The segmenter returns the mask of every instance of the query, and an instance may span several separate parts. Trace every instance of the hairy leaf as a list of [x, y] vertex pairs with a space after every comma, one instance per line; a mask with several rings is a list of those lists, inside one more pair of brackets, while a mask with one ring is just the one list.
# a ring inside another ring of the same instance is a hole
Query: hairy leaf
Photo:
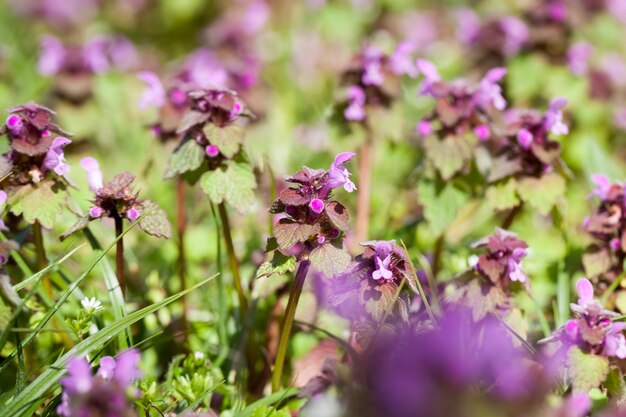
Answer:
[[64, 240], [71, 235], [86, 228], [89, 225], [90, 219], [88, 215], [87, 216], [83, 216], [78, 219], [69, 229], [60, 236], [60, 240], [62, 241]]
[[573, 388], [574, 392], [586, 393], [591, 389], [599, 386], [603, 383], [607, 376], [609, 371], [609, 363], [607, 358], [599, 355], [583, 353], [578, 347], [573, 347], [568, 351], [567, 366], [567, 372]]
[[203, 130], [210, 143], [218, 147], [221, 153], [228, 158], [232, 158], [239, 150], [244, 139], [245, 133], [244, 129], [238, 125], [229, 125], [222, 127], [212, 124], [207, 124]]
[[518, 205], [519, 203], [519, 199], [516, 193], [517, 184], [515, 179], [511, 178], [507, 182], [490, 186], [487, 190], [486, 196], [488, 202], [492, 209], [499, 211], [510, 209]]
[[592, 247], [582, 256], [583, 266], [588, 277], [595, 277], [609, 270], [611, 266], [611, 256], [609, 251], [607, 248], [597, 247]]
[[534, 208], [543, 215], [548, 215], [552, 209], [564, 195], [565, 191], [565, 180], [558, 174], [554, 173], [550, 173], [538, 178], [524, 178], [519, 181], [518, 186], [518, 193], [521, 199]]
[[274, 233], [278, 246], [282, 249], [288, 249], [297, 243], [304, 242], [319, 234], [321, 230], [318, 223], [311, 225], [298, 223], [288, 219], [282, 219], [274, 226]]
[[256, 180], [251, 168], [248, 164], [228, 161], [225, 167], [221, 167], [206, 173], [200, 178], [200, 184], [203, 190], [208, 196], [213, 203], [218, 204], [225, 202], [237, 209], [240, 213], [245, 214], [255, 201], [255, 195], [253, 190], [256, 188]]
[[8, 199], [8, 204], [12, 213], [16, 215], [22, 215], [27, 222], [32, 224], [37, 221], [44, 227], [49, 229], [53, 227], [57, 214], [63, 211], [66, 198], [65, 186], [54, 182], [50, 180], [45, 180], [36, 185], [28, 184], [20, 187], [13, 191]]
[[331, 201], [333, 202], [328, 203], [325, 210], [326, 214], [335, 227], [336, 227], [340, 230], [345, 232], [349, 230], [349, 215], [346, 207], [335, 201]]
[[391, 311], [397, 289], [398, 288], [396, 284], [392, 282], [388, 283], [378, 283], [369, 279], [361, 280], [360, 298], [361, 302], [365, 307], [366, 311], [370, 314], [375, 321], [381, 321], [387, 313], [389, 311]]
[[205, 158], [205, 153], [201, 146], [196, 141], [191, 139], [187, 139], [175, 150], [170, 159], [168, 167], [165, 176], [166, 179], [170, 179], [180, 174], [198, 169], [202, 164]]
[[139, 221], [138, 227], [142, 229], [145, 232], [156, 237], [170, 239], [171, 237], [171, 226], [166, 214], [157, 203], [151, 200], [146, 200], [141, 203], [141, 214], [146, 214]]
[[266, 277], [270, 277], [274, 275], [282, 275], [295, 270], [296, 262], [295, 257], [291, 256], [286, 256], [278, 251], [274, 251], [272, 261], [267, 261], [260, 265], [256, 275], [257, 278]]
[[456, 188], [451, 184], [447, 184], [439, 191], [433, 182], [420, 182], [418, 185], [418, 194], [419, 202], [424, 206], [424, 216], [436, 236], [441, 235], [446, 229], [455, 219], [460, 208], [464, 206], [468, 198], [466, 194]]
[[350, 254], [344, 248], [338, 248], [331, 243], [327, 243], [320, 246], [311, 251], [309, 258], [313, 267], [327, 276], [335, 276], [345, 271], [351, 260]]
[[449, 179], [455, 174], [462, 170], [472, 158], [474, 141], [471, 135], [467, 135], [459, 137], [455, 136], [450, 136], [440, 139], [434, 136], [430, 136], [424, 139], [424, 145], [428, 158], [439, 172], [444, 179]]

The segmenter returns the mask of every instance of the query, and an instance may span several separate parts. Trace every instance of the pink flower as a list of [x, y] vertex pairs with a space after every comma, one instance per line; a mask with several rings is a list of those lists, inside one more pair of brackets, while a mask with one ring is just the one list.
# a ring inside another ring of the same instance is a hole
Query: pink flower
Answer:
[[331, 189], [337, 188], [343, 186], [346, 191], [349, 192], [356, 190], [356, 186], [349, 178], [351, 174], [343, 165], [352, 159], [356, 154], [352, 152], [345, 152], [337, 155], [328, 172], [327, 186]]
[[53, 141], [43, 161], [43, 168], [46, 170], [53, 170], [58, 175], [63, 176], [70, 172], [71, 168], [65, 161], [64, 153], [62, 148], [71, 143], [71, 140], [64, 137], [56, 137]]
[[415, 48], [414, 44], [405, 40], [404, 42], [399, 43], [394, 51], [389, 57], [389, 65], [392, 72], [397, 75], [405, 74], [410, 77], [413, 78], [417, 77], [418, 73], [415, 63], [413, 62], [411, 54], [414, 52]]
[[133, 207], [131, 207], [126, 213], [126, 217], [132, 222], [136, 221], [140, 216], [140, 212], [136, 209]]
[[344, 111], [344, 116], [347, 120], [354, 121], [362, 121], [365, 117], [365, 111], [364, 107], [366, 99], [365, 93], [361, 87], [355, 85], [351, 87], [348, 91], [348, 105]]
[[588, 64], [589, 58], [593, 55], [594, 49], [592, 45], [586, 42], [579, 42], [571, 45], [567, 52], [567, 58], [568, 66], [572, 74], [579, 76], [585, 75], [588, 70]]
[[534, 138], [531, 132], [526, 129], [520, 129], [520, 130], [517, 134], [517, 140], [521, 147], [525, 149], [530, 149], [533, 142]]
[[586, 278], [578, 279], [576, 286], [579, 297], [578, 302], [578, 306], [584, 307], [594, 302], [593, 298], [594, 294], [594, 290], [592, 285], [590, 281]]
[[213, 145], [208, 145], [207, 147], [206, 145], [205, 151], [208, 156], [212, 158], [217, 156], [219, 153], [219, 149], [217, 146]]
[[87, 179], [90, 189], [94, 192], [103, 187], [103, 175], [100, 169], [98, 161], [94, 158], [90, 157], [85, 157], [80, 162], [80, 166], [85, 170], [87, 175]]
[[488, 126], [484, 124], [482, 124], [475, 127], [474, 127], [473, 131], [474, 133], [480, 141], [484, 141], [490, 138], [490, 130]]
[[429, 95], [434, 96], [434, 93], [432, 89], [432, 85], [442, 80], [436, 68], [433, 63], [427, 60], [421, 59], [417, 59], [416, 64], [417, 70], [424, 76], [424, 80], [422, 83], [419, 94], [422, 95]]
[[89, 216], [92, 218], [100, 218], [103, 214], [103, 209], [97, 206], [93, 206], [89, 211]]
[[316, 199], [312, 199], [309, 203], [309, 208], [314, 212], [318, 214], [322, 212], [323, 211], [325, 206], [323, 201], [318, 198], [314, 198]]
[[149, 106], [153, 106], [158, 108], [163, 106], [166, 102], [166, 95], [165, 90], [158, 77], [155, 73], [147, 71], [138, 72], [137, 76], [146, 83], [146, 87], [140, 99], [139, 104], [139, 108], [145, 108]]
[[432, 125], [429, 121], [425, 120], [422, 120], [417, 124], [416, 129], [419, 135], [423, 137], [429, 136], [433, 131]]
[[567, 99], [561, 97], [557, 97], [552, 100], [548, 109], [545, 114], [545, 122], [546, 128], [550, 130], [553, 134], [557, 135], [561, 135], [566, 134], [569, 132], [568, 126], [564, 124], [563, 119], [563, 115], [561, 110], [567, 103]]
[[66, 57], [66, 53], [64, 45], [55, 36], [48, 35], [43, 37], [40, 42], [42, 50], [38, 60], [38, 71], [45, 76], [51, 76], [57, 74], [61, 69], [64, 63]]
[[488, 71], [481, 81], [479, 89], [476, 93], [476, 99], [479, 105], [485, 106], [492, 104], [494, 108], [501, 111], [505, 108], [507, 103], [502, 94], [502, 87], [498, 84], [506, 74], [507, 72], [506, 68], [497, 67]]
[[601, 174], [591, 174], [591, 181], [596, 185], [592, 191], [589, 197], [596, 196], [602, 200], [606, 199], [611, 188], [611, 183], [609, 179], [605, 175]]

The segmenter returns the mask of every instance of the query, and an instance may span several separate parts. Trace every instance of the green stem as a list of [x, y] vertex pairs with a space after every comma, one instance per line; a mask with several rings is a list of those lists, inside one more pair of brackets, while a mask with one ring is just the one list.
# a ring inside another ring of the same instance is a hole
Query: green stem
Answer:
[[245, 317], [248, 309], [248, 304], [244, 292], [242, 284], [238, 261], [234, 249], [230, 227], [228, 216], [224, 203], [220, 203], [218, 206], [224, 239], [225, 239], [226, 247], [229, 259], [229, 264], [235, 288], [238, 296], [241, 313], [241, 318]]
[[[33, 234], [33, 238], [35, 246], [37, 259], [37, 270], [43, 270], [47, 265], [47, 260], [45, 248], [43, 239], [42, 226], [37, 220], [32, 227]], [[45, 289], [48, 295], [52, 298], [52, 288], [50, 279], [47, 273], [43, 278], [42, 282]]]
[[116, 245], [116, 273], [117, 277], [122, 293], [125, 299], [126, 293], [126, 281], [124, 267], [124, 251], [123, 238], [119, 236], [123, 235], [123, 219], [118, 216], [114, 216], [115, 222], [116, 237], [119, 238]]
[[306, 259], [300, 262], [295, 278], [294, 284], [291, 290], [285, 315], [282, 324], [282, 330], [276, 357], [272, 380], [272, 391], [276, 392], [280, 389], [285, 360], [291, 332], [297, 306], [308, 270], [310, 266], [310, 261]]
[[[177, 180], [176, 189], [176, 206], [177, 222], [178, 244], [178, 273], [181, 287], [180, 290], [183, 291], [187, 288], [186, 277], [185, 235], [187, 220], [185, 206], [185, 183], [183, 179], [179, 177]], [[183, 332], [183, 337], [186, 342], [188, 334], [188, 319], [187, 315], [188, 309], [187, 300], [187, 296], [182, 296], [181, 299], [182, 312], [181, 317]]]

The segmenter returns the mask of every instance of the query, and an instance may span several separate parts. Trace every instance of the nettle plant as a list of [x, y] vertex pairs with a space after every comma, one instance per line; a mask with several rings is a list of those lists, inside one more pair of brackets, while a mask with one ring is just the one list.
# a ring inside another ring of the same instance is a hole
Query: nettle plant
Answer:
[[185, 113], [177, 131], [182, 138], [170, 161], [165, 177], [170, 178], [181, 175], [192, 184], [199, 180], [200, 186], [214, 204], [227, 203], [242, 213], [246, 213], [255, 200], [254, 191], [256, 182], [251, 165], [247, 162], [242, 146], [245, 135], [243, 127], [244, 120], [251, 117], [244, 104], [234, 91], [222, 89], [189, 91], [190, 107]]
[[287, 310], [285, 314], [272, 382], [273, 389], [277, 390], [282, 382], [282, 374], [289, 338], [297, 304], [310, 266], [329, 277], [335, 276], [344, 271], [351, 261], [351, 256], [343, 247], [343, 240], [349, 228], [349, 217], [347, 208], [333, 198], [332, 191], [341, 187], [350, 193], [357, 188], [350, 179], [350, 173], [344, 165], [354, 157], [355, 153], [345, 152], [338, 155], [328, 170], [304, 168], [293, 176], [284, 178], [287, 182], [294, 185], [282, 190], [270, 209], [271, 213], [275, 214], [274, 236], [267, 241], [267, 252], [272, 254], [272, 260], [263, 264], [260, 268], [258, 276], [269, 276], [276, 273], [280, 274], [294, 269], [297, 261], [298, 265], [294, 284], [291, 290]]
[[449, 300], [466, 306], [471, 310], [473, 319], [478, 322], [490, 315], [494, 315], [500, 318], [513, 327], [518, 334], [525, 338], [527, 330], [521, 311], [515, 305], [513, 298], [515, 294], [529, 289], [530, 281], [523, 268], [522, 261], [528, 254], [528, 245], [514, 233], [498, 228], [494, 234], [486, 237], [474, 243], [471, 247], [484, 250], [480, 255], [473, 255], [470, 259], [471, 268], [455, 279], [455, 287], [454, 293]]
[[53, 122], [54, 111], [33, 102], [18, 106], [8, 110], [9, 116], [4, 124], [0, 129], [0, 133], [8, 138], [9, 148], [5, 154], [0, 157], [0, 177], [3, 190], [6, 194], [6, 203], [10, 212], [17, 216], [22, 216], [27, 223], [33, 224], [35, 228], [52, 228], [57, 214], [65, 210], [68, 195], [67, 190], [72, 184], [67, 175], [71, 169], [65, 161], [63, 148], [72, 142], [66, 137], [70, 135]]
[[617, 321], [619, 314], [605, 309], [599, 301], [594, 299], [594, 289], [590, 281], [586, 279], [580, 279], [576, 285], [579, 298], [577, 304], [571, 304], [571, 309], [575, 314], [574, 318], [569, 320], [565, 325], [557, 329], [550, 338], [544, 339], [543, 343], [555, 344], [555, 357], [564, 364], [569, 379], [575, 392], [587, 393], [590, 389], [604, 386], [613, 394], [623, 394], [615, 391], [615, 384], [623, 388], [622, 362], [626, 357], [626, 338], [624, 334], [626, 323]]
[[626, 257], [626, 218], [623, 211], [626, 210], [624, 184], [619, 182], [611, 182], [605, 175], [595, 174], [590, 178], [596, 184], [589, 198], [597, 197], [598, 205], [590, 216], [586, 217], [583, 223], [583, 227], [593, 238], [582, 259], [585, 271], [587, 275], [599, 281], [600, 289], [606, 289], [606, 286], [620, 280], [624, 269], [624, 261]]
[[72, 227], [61, 236], [62, 240], [73, 234], [86, 228], [91, 221], [107, 218], [113, 219], [117, 238], [117, 251], [116, 255], [117, 275], [123, 294], [126, 289], [126, 283], [124, 271], [123, 224], [124, 220], [134, 223], [147, 234], [161, 238], [171, 239], [171, 226], [165, 213], [155, 201], [139, 199], [139, 194], [132, 189], [135, 178], [133, 174], [126, 172], [116, 175], [111, 181], [104, 183], [102, 174], [98, 161], [93, 158], [89, 157], [81, 160], [81, 166], [86, 170], [89, 186], [94, 194], [93, 204], [86, 215], [82, 216]]

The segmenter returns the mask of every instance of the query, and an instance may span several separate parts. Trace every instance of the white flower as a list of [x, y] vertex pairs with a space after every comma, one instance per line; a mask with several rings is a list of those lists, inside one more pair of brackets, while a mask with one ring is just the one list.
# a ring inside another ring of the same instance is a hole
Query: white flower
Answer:
[[475, 268], [479, 261], [479, 257], [476, 255], [472, 255], [468, 258], [467, 262], [469, 267], [471, 268]]
[[204, 358], [205, 356], [203, 352], [196, 351], [194, 354], [194, 358], [197, 360], [205, 359]]
[[103, 309], [101, 302], [94, 297], [90, 298], [86, 297], [85, 298], [81, 300], [81, 304], [86, 313], [90, 314], [94, 314], [99, 311]]

